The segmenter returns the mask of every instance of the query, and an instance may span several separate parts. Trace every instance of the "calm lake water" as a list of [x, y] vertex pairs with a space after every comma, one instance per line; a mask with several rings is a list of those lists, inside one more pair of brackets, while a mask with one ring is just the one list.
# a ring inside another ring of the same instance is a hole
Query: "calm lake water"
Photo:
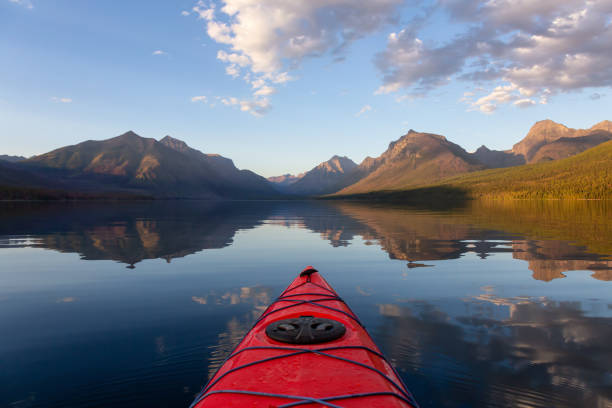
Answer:
[[256, 318], [306, 264], [313, 264], [357, 313], [384, 354], [395, 365], [422, 407], [612, 407], [612, 205], [600, 202], [473, 204], [466, 208], [439, 211], [337, 202], [189, 202], [93, 203], [0, 203], [0, 407], [186, 407]]

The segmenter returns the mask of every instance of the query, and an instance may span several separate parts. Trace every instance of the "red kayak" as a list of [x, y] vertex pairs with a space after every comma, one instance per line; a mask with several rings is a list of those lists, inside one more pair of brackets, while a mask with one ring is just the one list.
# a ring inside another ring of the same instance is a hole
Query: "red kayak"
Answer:
[[394, 369], [386, 360], [356, 316], [314, 268], [309, 265], [266, 310], [196, 398], [190, 407], [261, 407], [268, 408], [309, 407], [419, 407]]

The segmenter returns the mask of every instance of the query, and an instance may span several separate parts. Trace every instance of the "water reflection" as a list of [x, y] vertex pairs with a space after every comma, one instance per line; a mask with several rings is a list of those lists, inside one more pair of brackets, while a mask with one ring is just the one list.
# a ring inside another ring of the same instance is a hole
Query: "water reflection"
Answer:
[[248, 305], [248, 311], [240, 316], [235, 316], [226, 322], [226, 329], [218, 334], [218, 342], [210, 346], [210, 354], [208, 368], [208, 378], [211, 378], [252, 326], [256, 320], [273, 300], [270, 288], [256, 286], [254, 287], [243, 287], [220, 294], [213, 291], [204, 296], [196, 296], [192, 297], [193, 301], [199, 304], [204, 305], [212, 304], [217, 305], [233, 305], [244, 304]]
[[263, 205], [249, 205], [245, 215], [244, 205], [225, 205], [219, 202], [168, 202], [152, 203], [21, 203], [17, 204], [7, 203], [1, 204], [0, 227], [0, 247], [40, 247], [65, 252], [76, 252], [85, 260], [113, 260], [127, 264], [131, 268], [141, 260], [160, 258], [170, 263], [172, 259], [183, 257], [207, 249], [223, 248], [230, 245], [237, 230], [251, 229], [262, 223], [268, 217], [271, 207]]
[[[612, 335], [612, 308], [609, 281], [612, 277], [612, 227], [609, 204], [598, 202], [478, 203], [448, 212], [343, 202], [168, 202], [130, 203], [0, 203], [0, 332], [9, 334], [0, 339], [0, 406], [24, 407], [151, 406], [187, 406], [208, 376], [212, 375], [274, 297], [288, 284], [303, 262], [314, 262], [363, 320], [376, 341], [395, 364], [423, 407], [589, 406], [610, 407], [612, 399], [612, 365], [609, 339]], [[123, 269], [135, 266], [137, 274]]]
[[444, 213], [435, 213], [407, 210], [402, 208], [372, 207], [344, 203], [339, 206], [342, 212], [361, 222], [365, 228], [361, 234], [367, 240], [375, 241], [394, 259], [407, 260], [409, 269], [420, 261], [456, 259], [473, 252], [483, 259], [494, 253], [512, 253], [513, 258], [528, 261], [534, 279], [546, 281], [565, 277], [563, 272], [573, 270], [592, 270], [594, 279], [612, 280], [612, 261], [608, 260], [612, 252], [612, 224], [609, 220], [610, 213], [607, 203], [562, 203], [502, 202], [498, 203], [475, 203], [466, 210]]
[[112, 260], [124, 263], [131, 268], [144, 259], [162, 258], [169, 261], [205, 250], [230, 246], [237, 231], [252, 229], [263, 224], [305, 229], [315, 232], [334, 247], [347, 247], [359, 236], [368, 244], [380, 246], [391, 259], [407, 261], [408, 269], [431, 266], [428, 261], [457, 259], [474, 252], [482, 260], [493, 254], [510, 253], [513, 257], [527, 262], [534, 279], [545, 281], [566, 277], [564, 272], [574, 270], [590, 270], [594, 279], [612, 281], [612, 225], [609, 221], [609, 206], [606, 202], [552, 203], [509, 202], [473, 204], [468, 208], [451, 212], [415, 210], [397, 207], [367, 205], [354, 203], [220, 202], [156, 202], [152, 203], [28, 204], [2, 204], [0, 219], [0, 247], [40, 247], [58, 251], [78, 253], [84, 260]]
[[379, 312], [384, 317], [376, 331], [383, 340], [385, 352], [394, 360], [402, 372], [412, 372], [417, 383], [419, 377], [428, 406], [451, 406], [606, 407], [612, 405], [612, 355], [609, 348], [609, 339], [612, 334], [610, 319], [586, 316], [580, 302], [560, 302], [522, 297], [503, 298], [490, 293], [465, 301], [462, 314], [454, 315], [428, 302], [405, 304], [379, 304]]

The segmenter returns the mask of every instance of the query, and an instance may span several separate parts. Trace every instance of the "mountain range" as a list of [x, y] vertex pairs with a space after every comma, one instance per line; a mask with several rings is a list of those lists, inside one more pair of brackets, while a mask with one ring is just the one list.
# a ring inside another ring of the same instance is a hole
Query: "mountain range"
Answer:
[[[488, 169], [512, 167], [562, 159], [572, 156], [599, 145], [612, 139], [612, 122], [608, 121], [601, 122], [588, 129], [572, 129], [551, 120], [545, 120], [535, 123], [526, 136], [509, 150], [501, 151], [491, 150], [483, 145], [473, 153], [469, 153], [460, 146], [449, 141], [444, 136], [427, 133], [416, 132], [412, 130], [389, 145], [388, 149], [377, 158], [367, 157], [358, 165], [340, 174], [334, 173], [332, 189], [329, 184], [317, 190], [313, 185], [307, 192], [295, 188], [294, 193], [306, 193], [310, 195], [324, 195], [335, 189], [335, 195], [352, 195], [384, 190], [399, 190], [429, 185], [462, 174], [475, 172]], [[298, 185], [299, 181], [313, 173], [321, 178], [321, 167], [329, 162], [325, 162], [306, 173], [284, 182], [284, 189], [291, 191], [293, 185]]]
[[130, 131], [119, 136], [101, 141], [91, 140], [58, 149], [14, 163], [3, 162], [0, 168], [0, 184], [7, 188], [43, 188], [50, 191], [62, 191], [92, 194], [116, 194], [146, 196], [164, 198], [194, 198], [211, 199], [228, 198], [233, 199], [274, 197], [279, 194], [266, 179], [250, 171], [237, 169], [231, 160], [218, 155], [205, 154], [188, 146], [183, 142], [168, 136], [160, 140], [142, 137]]
[[490, 168], [509, 167], [524, 164], [529, 164], [569, 157], [609, 140], [612, 134], [612, 122], [605, 120], [588, 129], [572, 129], [550, 120], [545, 120], [536, 123], [530, 130], [524, 139], [514, 145], [511, 150], [501, 151], [492, 151], [482, 145], [474, 154], [475, 157]]
[[11, 162], [19, 162], [25, 160], [26, 158], [22, 156], [16, 156], [4, 155], [0, 155], [0, 161]]
[[[110, 139], [99, 141], [89, 140], [75, 145], [63, 147], [44, 154], [27, 158], [19, 156], [0, 156], [0, 197], [5, 199], [24, 198], [101, 198], [111, 197], [228, 199], [279, 198], [290, 196], [352, 195], [370, 193], [374, 191], [405, 190], [436, 185], [465, 174], [471, 173], [470, 183], [477, 183], [478, 177], [490, 177], [485, 170], [512, 167], [520, 168], [546, 162], [561, 161], [612, 140], [612, 121], [603, 121], [588, 129], [572, 129], [550, 120], [536, 122], [524, 138], [509, 150], [501, 151], [491, 150], [483, 146], [471, 153], [440, 135], [411, 130], [397, 140], [390, 143], [388, 149], [377, 158], [367, 157], [359, 164], [344, 156], [336, 155], [306, 172], [296, 176], [288, 174], [266, 179], [250, 171], [237, 169], [232, 160], [216, 154], [207, 154], [192, 148], [183, 141], [167, 136], [159, 140], [142, 137], [131, 131]], [[605, 148], [602, 154], [592, 156], [612, 163]]]

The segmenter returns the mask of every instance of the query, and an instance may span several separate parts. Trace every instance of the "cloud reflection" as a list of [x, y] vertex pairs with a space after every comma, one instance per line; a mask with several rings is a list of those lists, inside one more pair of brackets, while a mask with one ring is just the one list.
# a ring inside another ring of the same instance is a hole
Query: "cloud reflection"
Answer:
[[212, 291], [205, 295], [201, 296], [194, 296], [191, 298], [194, 302], [202, 305], [223, 306], [232, 306], [247, 305], [247, 312], [237, 316], [233, 316], [226, 324], [226, 329], [218, 334], [218, 339], [217, 343], [209, 346], [210, 352], [208, 370], [210, 379], [218, 369], [236, 346], [246, 334], [256, 320], [263, 312], [272, 301], [271, 292], [270, 288], [258, 286], [253, 287], [243, 287], [219, 293]]
[[[581, 400], [581, 406], [605, 407], [612, 403], [609, 392], [612, 379], [612, 356], [609, 352], [609, 340], [612, 335], [612, 319], [585, 315], [580, 302], [558, 302], [546, 299], [521, 297], [505, 298], [486, 293], [465, 301], [466, 312], [454, 315], [426, 302], [414, 302], [410, 304], [379, 304], [379, 314], [385, 318], [375, 331], [382, 340], [381, 346], [411, 384], [417, 384], [416, 394], [423, 393], [430, 406], [447, 405], [450, 400], [453, 406], [494, 406], [569, 407]], [[482, 307], [489, 303], [493, 308]]]

